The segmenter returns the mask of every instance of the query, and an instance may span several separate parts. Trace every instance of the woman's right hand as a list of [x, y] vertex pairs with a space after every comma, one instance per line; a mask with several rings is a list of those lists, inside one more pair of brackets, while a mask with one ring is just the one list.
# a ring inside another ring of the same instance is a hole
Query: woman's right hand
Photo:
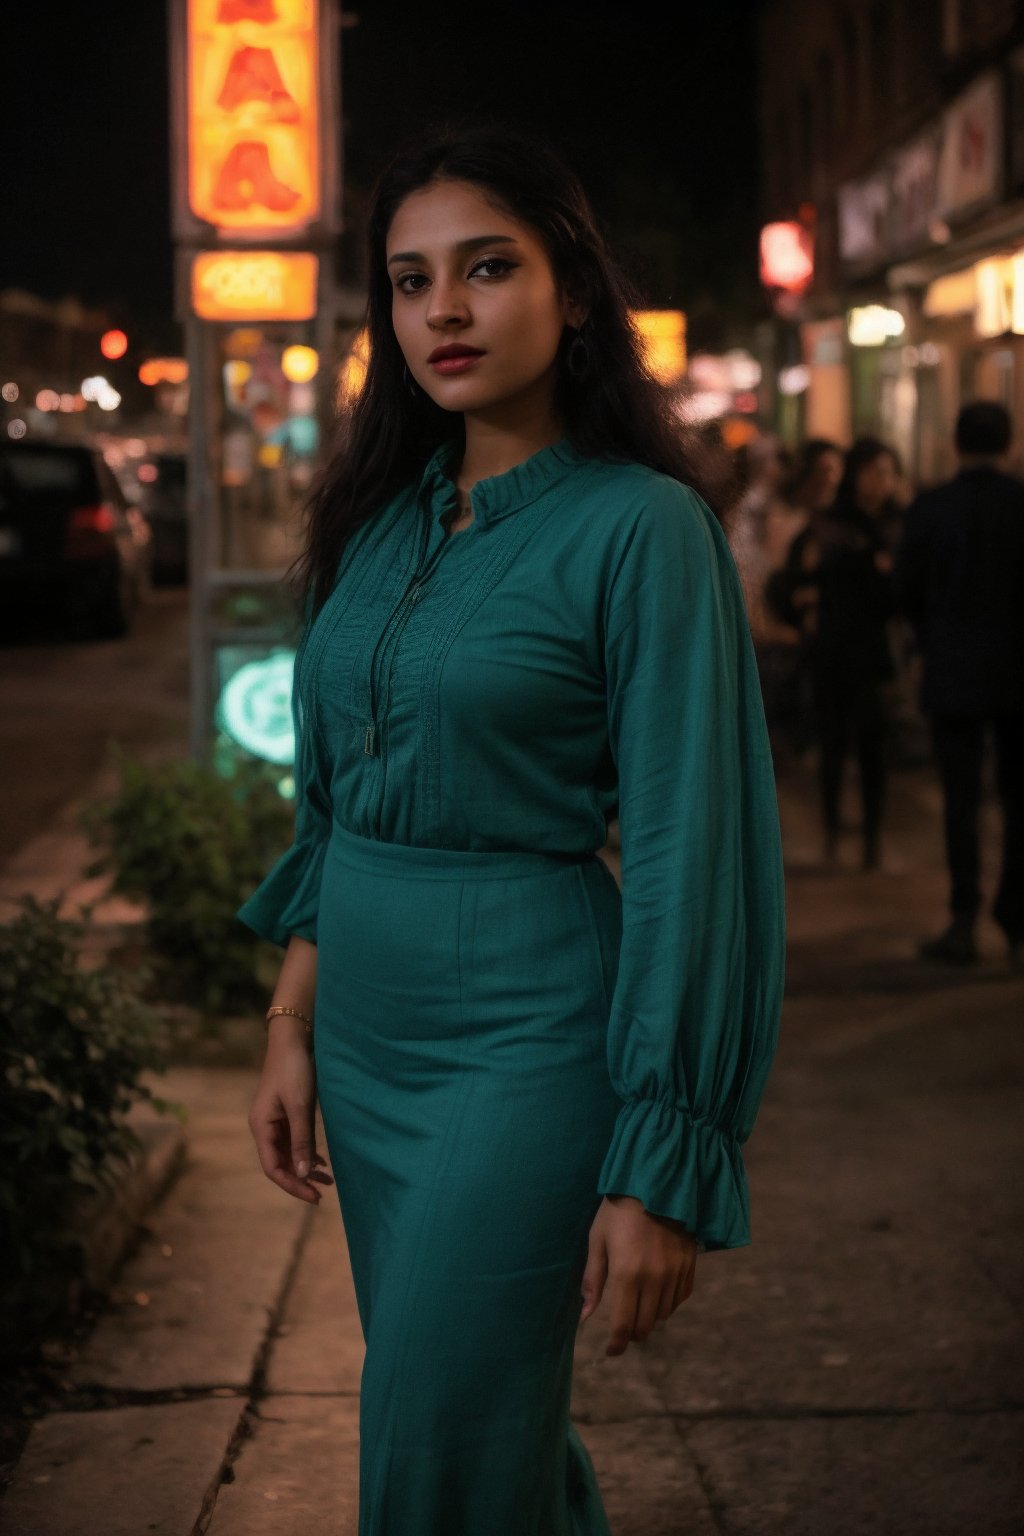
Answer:
[[315, 1072], [304, 1028], [300, 1031], [296, 1021], [278, 1015], [268, 1026], [267, 1051], [258, 1087], [249, 1115], [249, 1125], [255, 1140], [262, 1169], [268, 1178], [288, 1193], [308, 1203], [319, 1204], [321, 1192], [317, 1186], [334, 1183], [315, 1147]]

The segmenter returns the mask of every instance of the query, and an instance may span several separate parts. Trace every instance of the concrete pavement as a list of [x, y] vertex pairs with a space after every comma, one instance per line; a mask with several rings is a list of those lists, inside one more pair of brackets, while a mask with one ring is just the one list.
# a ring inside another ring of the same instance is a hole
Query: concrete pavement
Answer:
[[[779, 1056], [747, 1154], [755, 1234], [751, 1247], [701, 1258], [694, 1295], [647, 1343], [606, 1359], [604, 1308], [580, 1331], [572, 1413], [593, 1456], [616, 1536], [1011, 1536], [1020, 1529], [1024, 1416], [1024, 1246], [1019, 1189], [1024, 1143], [1024, 978], [1009, 978], [996, 930], [984, 929], [982, 965], [964, 973], [924, 967], [914, 956], [916, 939], [942, 925], [945, 894], [933, 793], [926, 773], [896, 776], [885, 869], [869, 875], [849, 866], [821, 874], [810, 785], [795, 771], [781, 782], [790, 911], [790, 976]], [[66, 1408], [37, 1422], [0, 1511], [0, 1530], [14, 1536], [264, 1536], [355, 1533], [360, 1334], [336, 1206], [311, 1211], [290, 1202], [258, 1175], [244, 1120], [253, 1074], [193, 1069], [174, 1074], [163, 1090], [190, 1105], [189, 1163], [121, 1277], [110, 1307], [70, 1371]]]

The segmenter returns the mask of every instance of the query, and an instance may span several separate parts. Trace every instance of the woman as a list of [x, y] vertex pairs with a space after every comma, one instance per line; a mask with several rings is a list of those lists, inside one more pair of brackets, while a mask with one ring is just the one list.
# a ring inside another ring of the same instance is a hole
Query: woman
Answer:
[[[568, 1418], [575, 1329], [608, 1292], [610, 1356], [643, 1339], [691, 1293], [697, 1252], [748, 1243], [748, 1206], [742, 1156], [776, 1043], [783, 963], [781, 859], [769, 752], [739, 588], [720, 527], [695, 489], [666, 402], [642, 365], [623, 287], [577, 179], [541, 145], [503, 130], [449, 134], [397, 156], [376, 187], [369, 229], [369, 373], [313, 509], [304, 561], [307, 618], [296, 660], [296, 841], [238, 914], [253, 930], [287, 947], [270, 1011], [266, 1061], [250, 1119], [265, 1173], [294, 1197], [318, 1203], [327, 1175], [312, 1138], [317, 1093], [341, 1206], [366, 1349], [360, 1397], [360, 1536], [608, 1536], [591, 1460]], [[616, 808], [621, 819], [623, 895], [597, 854]]]
[[730, 544], [740, 575], [757, 660], [766, 715], [775, 755], [791, 746], [798, 750], [806, 745], [800, 657], [800, 633], [785, 613], [779, 613], [774, 592], [794, 539], [834, 496], [842, 473], [842, 452], [825, 438], [808, 440], [785, 474], [779, 448], [768, 439], [776, 469], [769, 491], [757, 506], [753, 516], [743, 501], [728, 522]]
[[843, 771], [850, 755], [858, 761], [863, 812], [863, 868], [878, 868], [886, 769], [886, 688], [895, 675], [888, 626], [894, 613], [893, 570], [900, 518], [896, 501], [900, 470], [897, 454], [881, 440], [864, 436], [850, 449], [834, 506], [793, 540], [783, 580], [791, 614], [805, 636], [819, 749], [820, 790], [824, 823], [826, 864], [834, 865], [838, 854]]

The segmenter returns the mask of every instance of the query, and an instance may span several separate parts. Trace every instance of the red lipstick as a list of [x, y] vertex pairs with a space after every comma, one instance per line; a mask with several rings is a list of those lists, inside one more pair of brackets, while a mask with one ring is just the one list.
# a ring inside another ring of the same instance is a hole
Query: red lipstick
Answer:
[[436, 348], [426, 360], [438, 373], [448, 376], [465, 372], [484, 354], [481, 350], [459, 343], [451, 343]]

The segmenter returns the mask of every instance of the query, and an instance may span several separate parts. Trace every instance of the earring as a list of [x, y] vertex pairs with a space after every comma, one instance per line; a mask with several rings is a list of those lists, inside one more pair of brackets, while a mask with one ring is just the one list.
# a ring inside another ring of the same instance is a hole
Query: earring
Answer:
[[580, 329], [575, 335], [567, 354], [566, 364], [570, 375], [577, 380], [583, 378], [590, 369], [590, 354]]
[[403, 380], [410, 394], [417, 397], [417, 387], [410, 375], [407, 364], [403, 362]]

